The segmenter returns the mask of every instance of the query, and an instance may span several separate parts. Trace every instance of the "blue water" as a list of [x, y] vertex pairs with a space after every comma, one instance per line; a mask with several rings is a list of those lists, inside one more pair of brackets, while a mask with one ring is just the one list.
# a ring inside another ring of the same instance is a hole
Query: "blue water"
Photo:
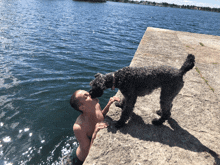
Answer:
[[[220, 36], [220, 28], [219, 23], [220, 17], [219, 13], [182, 9], [167, 8], [120, 3], [109, 2], [105, 3], [98, 3], [78, 2], [70, 0], [0, 0], [0, 164], [58, 164], [61, 160], [61, 158], [69, 153], [74, 153], [78, 145], [73, 133], [72, 127], [79, 113], [73, 110], [69, 104], [69, 100], [73, 92], [78, 89], [90, 90], [89, 83], [97, 72], [105, 73], [110, 72], [129, 65], [141, 39], [147, 27], [156, 27], [174, 30], [208, 34]], [[100, 101], [101, 106], [104, 107], [110, 96], [114, 95], [116, 91], [106, 90]]]

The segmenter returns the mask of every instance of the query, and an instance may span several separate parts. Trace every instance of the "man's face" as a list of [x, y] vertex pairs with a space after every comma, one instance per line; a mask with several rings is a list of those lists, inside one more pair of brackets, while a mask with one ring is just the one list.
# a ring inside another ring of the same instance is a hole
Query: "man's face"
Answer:
[[76, 97], [82, 105], [86, 108], [90, 107], [90, 108], [94, 107], [95, 109], [95, 105], [100, 102], [99, 101], [97, 98], [93, 99], [92, 99], [90, 94], [86, 91], [82, 90], [81, 90], [76, 93]]

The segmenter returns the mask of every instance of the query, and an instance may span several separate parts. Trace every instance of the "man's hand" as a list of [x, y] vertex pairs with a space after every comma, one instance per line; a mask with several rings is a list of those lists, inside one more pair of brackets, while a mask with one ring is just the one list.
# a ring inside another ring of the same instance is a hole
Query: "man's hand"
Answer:
[[95, 127], [94, 134], [96, 131], [96, 133], [101, 129], [105, 128], [109, 126], [109, 124], [105, 122], [99, 122], [101, 123], [97, 123]]
[[109, 99], [109, 103], [107, 104], [111, 104], [115, 101], [118, 101], [119, 103], [120, 99], [118, 97], [114, 96]]
[[104, 109], [102, 111], [103, 115], [105, 116], [109, 110], [109, 108], [114, 101], [118, 101], [119, 103], [120, 99], [118, 97], [114, 96], [110, 98], [108, 103]]
[[99, 122], [101, 123], [97, 123], [95, 126], [95, 128], [92, 136], [91, 143], [92, 144], [94, 140], [95, 139], [97, 134], [100, 129], [106, 128], [110, 125], [108, 123], [104, 122]]

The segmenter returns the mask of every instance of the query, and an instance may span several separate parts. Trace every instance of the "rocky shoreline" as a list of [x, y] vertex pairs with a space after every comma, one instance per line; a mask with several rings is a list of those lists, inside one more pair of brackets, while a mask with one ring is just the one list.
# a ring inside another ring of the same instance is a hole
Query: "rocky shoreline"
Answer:
[[102, 3], [108, 1], [106, 0], [73, 0], [76, 1], [81, 1], [88, 2], [92, 2], [97, 3], [95, 2]]
[[111, 1], [116, 2], [131, 3], [145, 5], [155, 6], [164, 7], [180, 8], [186, 9], [199, 10], [205, 11], [216, 12], [220, 12], [220, 8], [214, 8], [206, 7], [202, 7], [191, 5], [193, 6], [187, 5], [181, 5], [173, 4], [169, 4], [165, 2], [161, 3], [159, 3], [148, 1], [141, 1], [125, 0], [108, 0]]

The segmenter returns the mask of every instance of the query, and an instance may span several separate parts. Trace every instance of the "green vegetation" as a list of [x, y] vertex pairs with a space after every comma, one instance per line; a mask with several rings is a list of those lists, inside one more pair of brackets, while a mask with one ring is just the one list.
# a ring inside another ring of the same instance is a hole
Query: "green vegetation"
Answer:
[[199, 67], [195, 67], [196, 71], [198, 72], [200, 76], [205, 82], [209, 87], [211, 91], [212, 90], [214, 93], [214, 88], [213, 88], [209, 85], [208, 80], [205, 79], [202, 75], [199, 69], [197, 68]]
[[187, 45], [185, 46], [188, 48], [190, 48], [196, 50], [194, 48]]
[[165, 7], [180, 8], [187, 9], [200, 10], [207, 11], [216, 12], [220, 12], [220, 8], [216, 8], [204, 7], [200, 7], [192, 5], [191, 6], [189, 5], [181, 5], [173, 4], [169, 4], [165, 2], [161, 3], [159, 3], [148, 1], [142, 1], [126, 0], [108, 0], [111, 1], [117, 2], [132, 3], [146, 5], [156, 6]]
[[200, 42], [199, 44], [202, 46], [204, 46], [204, 44]]

